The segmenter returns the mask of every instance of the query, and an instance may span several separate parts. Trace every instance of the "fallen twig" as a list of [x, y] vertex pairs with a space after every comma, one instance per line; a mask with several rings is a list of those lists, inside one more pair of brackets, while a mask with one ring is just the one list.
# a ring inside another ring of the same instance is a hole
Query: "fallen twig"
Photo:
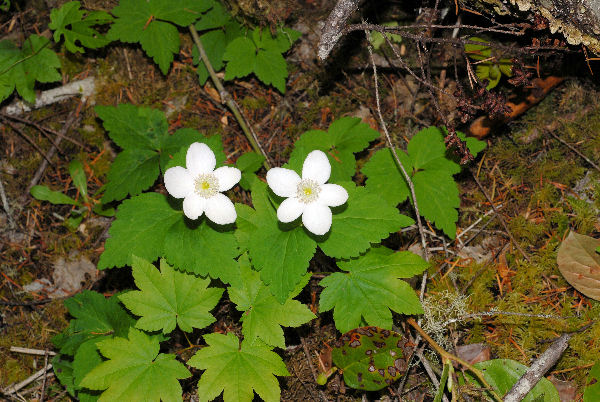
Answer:
[[9, 224], [9, 228], [13, 229], [17, 226], [11, 212], [10, 206], [7, 198], [2, 180], [0, 178], [0, 198], [2, 202], [3, 210], [4, 208]]
[[10, 352], [20, 353], [27, 354], [35, 355], [44, 356], [47, 354], [51, 356], [53, 356], [57, 354], [55, 352], [37, 349], [24, 348], [22, 347], [11, 346], [10, 348]]
[[352, 14], [358, 7], [360, 0], [339, 0], [331, 12], [324, 25], [318, 47], [318, 57], [323, 61], [326, 59], [341, 37], [346, 26], [346, 22]]
[[[35, 373], [26, 379], [16, 384], [9, 386], [2, 390], [3, 395], [10, 395], [15, 393], [32, 382], [45, 375], [48, 370], [52, 369], [52, 364], [47, 364], [45, 367], [39, 370]], [[53, 375], [53, 373], [48, 373], [49, 376]]]
[[504, 402], [516, 402], [520, 401], [532, 390], [542, 377], [556, 362], [561, 356], [568, 346], [568, 343], [573, 334], [563, 334], [547, 348], [545, 352], [541, 355], [535, 361], [530, 367], [513, 386], [509, 392], [504, 397]]

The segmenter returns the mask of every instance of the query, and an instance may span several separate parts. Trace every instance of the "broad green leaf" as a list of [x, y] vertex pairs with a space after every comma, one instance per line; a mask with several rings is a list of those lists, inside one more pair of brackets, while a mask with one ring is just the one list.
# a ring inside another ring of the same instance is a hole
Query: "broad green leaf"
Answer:
[[69, 164], [68, 168], [69, 172], [75, 186], [78, 190], [81, 196], [86, 200], [88, 199], [87, 183], [87, 179], [84, 171], [82, 163], [78, 160], [72, 160]]
[[408, 338], [397, 332], [371, 326], [354, 329], [344, 334], [335, 343], [331, 353], [333, 362], [343, 373], [345, 384], [349, 387], [365, 391], [376, 391], [389, 386], [404, 375], [408, 369], [409, 361], [415, 348]]
[[[377, 31], [372, 31], [370, 34], [370, 41], [374, 49], [378, 49], [386, 42], [386, 38], [384, 38], [383, 34]], [[392, 42], [398, 43], [402, 43], [402, 36], [388, 32], [386, 34], [388, 40]], [[387, 27], [397, 27], [399, 22], [393, 21], [394, 22], [389, 22], [381, 24], [382, 26]]]
[[136, 324], [136, 328], [148, 331], [162, 331], [165, 335], [174, 330], [176, 325], [185, 332], [191, 332], [193, 328], [204, 328], [216, 320], [209, 312], [215, 307], [223, 293], [223, 289], [207, 288], [211, 280], [199, 278], [193, 275], [176, 271], [162, 259], [160, 265], [160, 273], [151, 263], [132, 255], [132, 272], [139, 291], [130, 291], [119, 296], [119, 298], [132, 313], [141, 317]]
[[74, 385], [81, 391], [81, 382], [86, 375], [93, 369], [101, 364], [103, 360], [98, 351], [96, 344], [101, 340], [107, 337], [103, 337], [101, 338], [91, 339], [81, 344], [74, 355], [73, 364], [73, 373]]
[[72, 361], [68, 360], [64, 355], [58, 354], [51, 361], [53, 370], [56, 376], [60, 382], [71, 396], [75, 396], [75, 389], [73, 376], [73, 372]]
[[296, 288], [297, 292], [292, 293], [282, 306], [260, 279], [260, 274], [251, 268], [247, 256], [243, 255], [240, 259], [240, 272], [241, 280], [238, 285], [229, 287], [228, 291], [231, 301], [236, 304], [236, 308], [243, 313], [241, 320], [243, 324], [242, 331], [245, 340], [252, 343], [257, 338], [269, 345], [276, 347], [285, 348], [285, 340], [281, 326], [292, 327], [297, 327], [315, 318], [314, 314], [304, 305], [293, 299], [308, 282], [311, 273], [306, 274]]
[[208, 401], [216, 398], [222, 393], [225, 402], [252, 402], [255, 393], [266, 402], [276, 402], [280, 400], [280, 391], [279, 384], [275, 376], [288, 376], [289, 374], [282, 359], [268, 347], [257, 343], [251, 344], [246, 340], [240, 343], [238, 338], [232, 333], [225, 335], [215, 333], [203, 336], [209, 346], [200, 350], [188, 361], [188, 365], [205, 371], [198, 382], [198, 393], [199, 401]]
[[201, 12], [208, 10], [214, 2], [206, 0], [121, 0], [118, 6], [112, 9], [112, 13], [116, 18], [106, 36], [111, 40], [119, 40], [129, 43], [140, 43], [145, 52], [158, 64], [163, 74], [167, 73], [174, 56], [179, 50], [179, 35], [177, 29], [173, 24], [181, 26], [186, 26], [192, 23], [199, 17]]
[[329, 233], [318, 238], [318, 245], [324, 253], [331, 257], [340, 258], [348, 258], [357, 256], [369, 248], [372, 243], [378, 243], [383, 239], [388, 237], [390, 233], [398, 231], [402, 228], [411, 225], [414, 221], [410, 218], [399, 213], [397, 209], [387, 203], [376, 195], [369, 193], [365, 187], [355, 187], [353, 183], [338, 183], [345, 187], [349, 194], [349, 198], [346, 205], [333, 209], [332, 227]]
[[85, 19], [83, 17], [85, 13], [80, 7], [80, 1], [72, 1], [64, 4], [59, 8], [52, 9], [50, 15], [51, 21], [48, 27], [54, 31], [54, 41], [58, 43], [63, 35], [64, 37], [67, 50], [73, 53], [78, 52], [84, 53], [84, 49], [76, 44], [77, 41], [83, 46], [89, 48], [96, 49], [106, 45], [111, 42], [91, 27], [98, 25], [106, 24], [112, 22], [113, 18], [107, 13], [103, 11], [98, 11], [90, 12]]
[[[489, 385], [500, 395], [505, 395], [525, 372], [528, 367], [514, 360], [506, 359], [494, 359], [477, 363], [474, 366], [482, 371], [485, 378]], [[558, 392], [552, 383], [547, 378], [542, 378], [537, 384], [522, 400], [524, 402], [537, 402], [541, 401], [548, 402], [559, 402], [560, 398]], [[466, 372], [466, 378], [471, 382], [481, 386], [477, 380], [471, 376], [469, 372]]]
[[476, 44], [465, 44], [465, 51], [469, 57], [475, 60], [483, 60], [491, 57], [491, 47], [488, 45], [489, 41], [485, 39], [477, 37], [472, 37], [468, 39], [476, 42], [482, 42], [482, 45]]
[[169, 401], [182, 400], [182, 391], [179, 379], [188, 378], [191, 374], [182, 363], [178, 362], [175, 355], [159, 353], [159, 340], [131, 327], [127, 339], [119, 337], [102, 341], [97, 344], [101, 353], [107, 360], [87, 374], [81, 382], [82, 386], [95, 390], [106, 390], [100, 396], [99, 401]]
[[119, 207], [116, 217], [109, 231], [110, 238], [105, 242], [105, 249], [98, 263], [98, 269], [102, 269], [114, 267], [121, 267], [131, 264], [131, 255], [134, 254], [149, 261], [154, 261], [162, 254], [165, 237], [172, 225], [183, 218], [182, 212], [173, 208], [166, 196], [156, 193], [145, 193], [124, 201]]
[[[453, 178], [461, 169], [454, 155], [447, 150], [444, 143], [445, 130], [431, 127], [420, 131], [411, 139], [407, 147], [408, 155], [397, 149], [398, 156], [414, 185], [420, 214], [431, 221], [449, 237], [453, 239], [456, 234], [457, 208], [461, 205], [457, 186]], [[365, 185], [370, 192], [378, 195], [394, 206], [410, 198], [408, 187], [400, 169], [397, 165], [390, 150], [386, 148], [381, 150], [374, 154], [361, 170], [368, 178]], [[483, 149], [484, 145], [481, 141], [467, 141], [468, 148], [475, 154]], [[463, 133], [457, 133], [460, 138], [465, 138]]]
[[356, 164], [354, 153], [360, 152], [367, 147], [369, 143], [379, 137], [379, 133], [363, 122], [359, 118], [343, 117], [333, 122], [327, 132], [320, 130], [312, 130], [302, 134], [295, 144], [286, 167], [301, 173], [302, 167], [306, 156], [314, 150], [320, 150], [326, 153], [332, 168], [331, 176], [329, 182], [334, 183], [341, 181], [350, 181], [356, 172]]
[[339, 261], [338, 266], [347, 273], [334, 273], [323, 279], [320, 284], [324, 289], [320, 297], [320, 313], [333, 309], [336, 328], [342, 332], [358, 327], [363, 319], [368, 324], [391, 330], [392, 318], [391, 310], [401, 314], [419, 314], [423, 312], [419, 299], [414, 291], [408, 284], [399, 278], [409, 278], [424, 271], [429, 265], [419, 257], [409, 252], [395, 252], [381, 246], [372, 248], [365, 255], [346, 261]]
[[113, 162], [107, 176], [108, 181], [105, 187], [105, 191], [102, 197], [102, 202], [107, 203], [116, 200], [120, 200], [130, 195], [136, 195], [152, 186], [159, 174], [159, 156], [157, 152], [151, 150], [137, 148], [139, 149], [126, 149], [119, 153]]
[[33, 197], [39, 200], [48, 201], [53, 204], [58, 204], [79, 205], [79, 203], [74, 199], [66, 195], [59, 191], [50, 190], [47, 186], [40, 185], [36, 185], [31, 188], [30, 192]]
[[121, 306], [116, 295], [108, 299], [101, 294], [85, 290], [83, 292], [64, 301], [65, 306], [73, 317], [64, 335], [59, 335], [51, 339], [62, 354], [73, 356], [82, 343], [90, 340], [101, 339], [102, 337], [125, 336], [130, 328], [136, 322]]
[[584, 392], [583, 401], [586, 402], [594, 402], [600, 400], [600, 361], [596, 361], [595, 365], [593, 366], [588, 375], [586, 382], [586, 387]]
[[[214, 30], [198, 36], [211, 65], [215, 71], [221, 70], [224, 66], [223, 56], [225, 52], [225, 49], [227, 44], [224, 31], [219, 30]], [[200, 55], [197, 46], [194, 45], [193, 52], [194, 64], [198, 65], [197, 70], [200, 85], [204, 85], [209, 76], [208, 70], [203, 62], [201, 64]]]
[[261, 278], [279, 302], [283, 304], [288, 299], [290, 294], [306, 272], [310, 261], [316, 250], [316, 242], [305, 231], [301, 226], [287, 225], [280, 224], [277, 219], [274, 208], [268, 199], [266, 185], [258, 181], [252, 192], [252, 199], [254, 206], [254, 212], [247, 218], [257, 226], [238, 224], [238, 231], [250, 231], [241, 235], [249, 240], [247, 245], [253, 266], [261, 272]]
[[225, 74], [225, 80], [232, 80], [235, 78], [241, 78], [246, 76], [253, 72], [255, 67], [257, 49], [251, 39], [244, 37], [240, 37], [228, 44], [222, 59], [228, 61]]
[[240, 186], [246, 190], [249, 190], [252, 186], [255, 180], [259, 180], [255, 174], [256, 171], [260, 169], [264, 160], [264, 156], [258, 154], [254, 152], [248, 152], [240, 156], [236, 162], [236, 166], [242, 173], [242, 177], [240, 181]]
[[196, 221], [191, 221], [181, 218], [169, 228], [164, 239], [164, 255], [168, 262], [172, 264], [180, 270], [202, 276], [210, 275], [214, 279], [218, 278], [227, 283], [231, 283], [237, 270], [235, 259], [239, 254], [237, 241], [231, 228], [212, 224], [204, 217]]
[[256, 56], [254, 69], [254, 73], [264, 84], [271, 85], [278, 89], [281, 93], [285, 93], [285, 82], [288, 74], [286, 61], [280, 52], [265, 50], [259, 50]]
[[195, 27], [198, 31], [209, 30], [222, 27], [232, 21], [231, 16], [224, 5], [217, 1], [214, 1], [211, 8], [203, 14], [199, 20], [195, 23]]

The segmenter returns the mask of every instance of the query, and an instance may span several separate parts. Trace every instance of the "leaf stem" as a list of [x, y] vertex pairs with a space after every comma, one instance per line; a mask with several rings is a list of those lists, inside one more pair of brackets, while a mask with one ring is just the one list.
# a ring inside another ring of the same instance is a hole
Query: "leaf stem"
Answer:
[[476, 376], [481, 383], [497, 402], [502, 402], [502, 399], [489, 384], [480, 370], [458, 357], [446, 351], [431, 338], [419, 325], [413, 318], [408, 318], [407, 321], [430, 345], [434, 349], [441, 355], [443, 359], [449, 359], [457, 362], [462, 365]]
[[267, 154], [259, 143], [256, 134], [248, 120], [243, 114], [239, 106], [224, 87], [221, 82], [210, 62], [203, 46], [200, 40], [197, 30], [193, 25], [189, 25], [189, 29], [191, 33], [193, 40], [199, 51], [200, 56], [210, 76], [213, 83], [217, 89], [221, 98], [222, 103], [226, 104], [233, 114], [251, 145], [255, 152], [264, 156], [263, 166], [267, 169], [271, 168], [270, 160]]

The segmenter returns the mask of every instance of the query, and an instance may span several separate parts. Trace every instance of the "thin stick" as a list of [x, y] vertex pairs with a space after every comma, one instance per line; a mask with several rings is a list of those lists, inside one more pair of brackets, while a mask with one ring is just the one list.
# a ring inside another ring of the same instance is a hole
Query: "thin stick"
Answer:
[[38, 129], [42, 134], [49, 133], [62, 138], [82, 148], [85, 148], [84, 144], [74, 139], [73, 139], [47, 127], [42, 126], [36, 122], [27, 119], [21, 118], [15, 115], [0, 113], [0, 116], [5, 118], [14, 120], [18, 122], [32, 126]]
[[462, 359], [450, 353], [445, 350], [440, 346], [419, 326], [415, 320], [412, 317], [407, 319], [407, 323], [414, 327], [422, 337], [444, 358], [452, 360], [457, 362], [473, 373], [477, 377], [481, 383], [497, 402], [502, 402], [502, 400], [492, 387], [489, 385], [481, 371]]
[[555, 134], [554, 134], [552, 130], [546, 129], [545, 131], [547, 132], [554, 138], [560, 142], [583, 159], [598, 171], [600, 172], [600, 167], [584, 155], [574, 147], [559, 137]]
[[[40, 395], [40, 402], [43, 402], [45, 398], [46, 385], [48, 376], [46, 371], [45, 371], [43, 376], [42, 387]], [[47, 366], [48, 363], [48, 359], [49, 355], [47, 349], [45, 352], [44, 366]]]
[[[2, 393], [6, 395], [10, 395], [15, 393], [21, 389], [45, 374], [49, 370], [52, 368], [52, 364], [47, 364], [46, 366], [35, 373], [26, 379], [14, 385], [8, 387], [2, 390]], [[53, 373], [48, 374], [53, 376]]]
[[370, 41], [370, 33], [366, 30], [365, 33], [367, 40], [367, 46], [370, 56], [373, 70], [376, 102], [378, 117], [385, 136], [387, 146], [391, 151], [396, 162], [401, 171], [403, 176], [409, 187], [414, 210], [415, 210], [416, 218], [424, 254], [424, 259], [428, 262], [429, 258], [426, 241], [423, 226], [419, 212], [417, 199], [412, 181], [399, 158], [388, 131], [387, 126], [383, 118], [381, 111], [379, 93], [377, 70], [374, 59], [372, 47]]
[[27, 354], [43, 356], [47, 354], [50, 356], [53, 356], [57, 354], [55, 352], [37, 349], [24, 348], [22, 347], [11, 346], [10, 348], [10, 352], [20, 353]]
[[331, 51], [339, 40], [343, 35], [346, 22], [355, 10], [358, 8], [359, 0], [339, 0], [328, 17], [323, 27], [321, 37], [318, 46], [318, 57], [323, 61], [327, 58]]
[[13, 229], [17, 226], [11, 212], [10, 206], [7, 198], [2, 180], [0, 178], [0, 196], [2, 203], [4, 209], [8, 219], [10, 228]]
[[255, 152], [260, 154], [265, 157], [263, 164], [266, 169], [270, 169], [270, 160], [267, 154], [261, 146], [255, 133], [250, 124], [235, 101], [225, 89], [213, 68], [207, 56], [204, 48], [201, 42], [196, 29], [192, 24], [189, 28], [195, 44], [199, 51], [200, 56], [207, 69], [213, 83], [217, 89], [221, 98], [222, 102], [226, 104], [233, 114], [245, 135]]
[[[300, 338], [303, 350], [306, 358], [315, 383], [317, 383], [317, 378], [318, 376], [316, 371], [312, 363], [310, 352], [307, 344], [305, 338], [302, 337]], [[321, 400], [327, 402], [327, 399], [325, 395], [322, 390], [318, 390]]]
[[501, 215], [498, 212], [493, 202], [490, 197], [485, 190], [473, 171], [470, 172], [472, 176], [480, 190], [490, 204], [492, 208], [497, 215], [500, 222], [508, 235], [510, 239], [519, 251], [528, 262], [531, 263], [531, 259], [525, 252], [520, 245], [515, 239]]

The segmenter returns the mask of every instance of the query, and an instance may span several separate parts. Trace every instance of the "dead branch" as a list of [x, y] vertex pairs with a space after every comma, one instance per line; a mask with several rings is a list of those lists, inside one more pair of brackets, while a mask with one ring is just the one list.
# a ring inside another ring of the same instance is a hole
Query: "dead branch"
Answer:
[[327, 19], [323, 28], [321, 37], [318, 46], [318, 57], [323, 61], [326, 59], [339, 40], [343, 35], [346, 22], [352, 14], [358, 7], [360, 0], [339, 0]]

